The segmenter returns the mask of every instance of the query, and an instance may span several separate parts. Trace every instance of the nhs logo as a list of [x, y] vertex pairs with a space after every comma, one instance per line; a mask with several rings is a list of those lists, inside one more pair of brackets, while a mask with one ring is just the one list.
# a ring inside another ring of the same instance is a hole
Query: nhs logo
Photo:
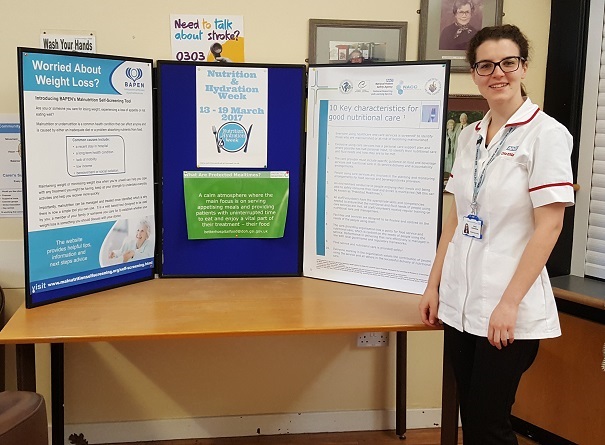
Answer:
[[509, 145], [502, 151], [501, 156], [506, 156], [513, 157], [515, 156], [515, 152], [518, 150], [519, 146], [517, 145], [515, 146]]

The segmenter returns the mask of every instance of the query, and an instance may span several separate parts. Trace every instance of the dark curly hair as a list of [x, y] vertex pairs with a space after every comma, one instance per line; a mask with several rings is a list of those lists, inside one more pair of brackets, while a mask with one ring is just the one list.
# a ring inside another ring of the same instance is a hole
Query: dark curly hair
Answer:
[[505, 24], [507, 25], [487, 27], [483, 28], [473, 36], [468, 45], [466, 52], [466, 59], [472, 68], [476, 62], [476, 52], [478, 47], [487, 40], [496, 40], [507, 39], [513, 41], [519, 48], [521, 57], [528, 61], [529, 57], [529, 42], [527, 38], [516, 25]]

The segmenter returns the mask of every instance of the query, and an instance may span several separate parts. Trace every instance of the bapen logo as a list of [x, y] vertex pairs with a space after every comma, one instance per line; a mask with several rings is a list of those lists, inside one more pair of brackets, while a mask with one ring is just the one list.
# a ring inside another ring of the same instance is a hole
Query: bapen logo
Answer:
[[143, 72], [141, 68], [134, 68], [130, 67], [126, 69], [126, 76], [134, 82], [142, 78], [143, 74]]
[[125, 70], [126, 77], [131, 81], [126, 80], [123, 85], [128, 88], [144, 88], [144, 83], [139, 81], [143, 76], [143, 70], [140, 68], [134, 68], [130, 67]]

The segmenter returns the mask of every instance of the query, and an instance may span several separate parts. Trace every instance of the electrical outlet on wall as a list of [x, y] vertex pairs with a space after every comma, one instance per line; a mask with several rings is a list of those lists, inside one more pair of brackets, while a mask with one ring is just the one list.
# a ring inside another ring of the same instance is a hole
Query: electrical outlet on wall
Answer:
[[389, 332], [366, 332], [358, 334], [357, 345], [359, 347], [373, 347], [388, 346], [389, 336]]

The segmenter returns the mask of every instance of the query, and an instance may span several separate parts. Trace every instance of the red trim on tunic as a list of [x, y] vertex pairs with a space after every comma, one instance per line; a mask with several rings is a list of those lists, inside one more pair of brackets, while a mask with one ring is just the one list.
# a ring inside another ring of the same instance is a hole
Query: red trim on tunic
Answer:
[[[530, 122], [537, 115], [540, 110], [539, 106], [531, 117], [525, 121], [521, 122], [512, 123], [505, 125], [505, 128], [513, 126], [517, 126], [524, 125]], [[478, 122], [475, 128], [476, 131], [480, 131], [481, 128], [480, 125], [482, 121], [478, 121]]]
[[573, 184], [568, 182], [560, 182], [562, 183], [557, 183], [547, 184], [535, 187], [529, 189], [529, 192], [537, 191], [538, 190], [551, 187], [564, 186], [569, 186], [573, 187]]
[[512, 123], [505, 125], [505, 128], [509, 127], [514, 126], [524, 125], [528, 123], [537, 115], [540, 110], [540, 108], [538, 107], [532, 116], [527, 120], [523, 122], [513, 123]]

